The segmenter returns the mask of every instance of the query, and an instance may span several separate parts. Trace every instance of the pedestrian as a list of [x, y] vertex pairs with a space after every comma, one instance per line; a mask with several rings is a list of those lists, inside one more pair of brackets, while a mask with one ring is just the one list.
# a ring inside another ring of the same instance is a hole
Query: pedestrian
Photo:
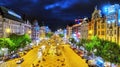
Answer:
[[33, 67], [35, 67], [33, 63], [32, 66]]

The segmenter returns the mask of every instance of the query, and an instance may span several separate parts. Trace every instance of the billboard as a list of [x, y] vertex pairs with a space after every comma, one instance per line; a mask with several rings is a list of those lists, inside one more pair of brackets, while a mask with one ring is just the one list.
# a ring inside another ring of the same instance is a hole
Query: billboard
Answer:
[[21, 16], [20, 16], [12, 11], [9, 10], [8, 13], [9, 14], [14, 16], [20, 19], [21, 19]]
[[[106, 15], [106, 19], [108, 24], [113, 23], [118, 21], [118, 25], [120, 26], [120, 8], [119, 4], [115, 4], [113, 5], [105, 6], [104, 9], [104, 14]], [[116, 15], [118, 18], [117, 20]], [[119, 15], [117, 15], [117, 14], [118, 14]]]

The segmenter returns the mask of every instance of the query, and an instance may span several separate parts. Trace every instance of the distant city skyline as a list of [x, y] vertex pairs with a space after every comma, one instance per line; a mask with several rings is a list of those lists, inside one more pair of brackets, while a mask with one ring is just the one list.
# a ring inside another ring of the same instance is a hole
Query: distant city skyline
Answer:
[[39, 24], [39, 25], [43, 25], [43, 21], [44, 21], [44, 25], [48, 25], [53, 30], [55, 30], [62, 27], [63, 28], [67, 27], [66, 26], [66, 25], [71, 24], [75, 24], [74, 20], [77, 18], [82, 18], [86, 17], [91, 18], [91, 15], [96, 5], [97, 6], [99, 10], [100, 8], [102, 11], [103, 6], [105, 6], [107, 4], [113, 4], [117, 3], [119, 4], [120, 2], [117, 0], [108, 0], [110, 1], [106, 0], [103, 1], [99, 0], [81, 0], [83, 1], [79, 0], [66, 0], [56, 1], [40, 0], [22, 0], [20, 1], [16, 0], [12, 1], [6, 0], [1, 0], [0, 2], [0, 6], [3, 6], [9, 8], [14, 11], [20, 14], [20, 15], [24, 15], [25, 14], [28, 19], [32, 21], [35, 19], [38, 20]]

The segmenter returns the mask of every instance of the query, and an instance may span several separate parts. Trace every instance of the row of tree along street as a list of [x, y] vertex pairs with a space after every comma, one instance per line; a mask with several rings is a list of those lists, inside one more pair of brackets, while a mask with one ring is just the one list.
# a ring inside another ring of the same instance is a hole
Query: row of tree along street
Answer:
[[[10, 34], [8, 38], [0, 38], [0, 49], [4, 48], [8, 48], [8, 53], [10, 53], [14, 51], [16, 51], [20, 48], [23, 48], [27, 45], [31, 43], [31, 39], [29, 35], [27, 34], [20, 35], [14, 34]], [[1, 54], [1, 56], [2, 56], [2, 55]]]
[[75, 45], [79, 47], [82, 46], [88, 51], [87, 55], [88, 53], [88, 56], [93, 53], [96, 55], [94, 56], [99, 56], [103, 58], [103, 60], [108, 62], [116, 64], [120, 64], [120, 46], [117, 44], [113, 42], [101, 39], [100, 40], [97, 36], [93, 36], [90, 40], [82, 39], [78, 42], [77, 42], [72, 38], [70, 38], [71, 43], [77, 44]]

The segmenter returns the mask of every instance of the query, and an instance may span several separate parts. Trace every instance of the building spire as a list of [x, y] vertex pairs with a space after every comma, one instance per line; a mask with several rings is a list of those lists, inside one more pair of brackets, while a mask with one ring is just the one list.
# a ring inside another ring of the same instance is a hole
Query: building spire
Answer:
[[97, 4], [95, 7], [95, 10], [97, 10]]

